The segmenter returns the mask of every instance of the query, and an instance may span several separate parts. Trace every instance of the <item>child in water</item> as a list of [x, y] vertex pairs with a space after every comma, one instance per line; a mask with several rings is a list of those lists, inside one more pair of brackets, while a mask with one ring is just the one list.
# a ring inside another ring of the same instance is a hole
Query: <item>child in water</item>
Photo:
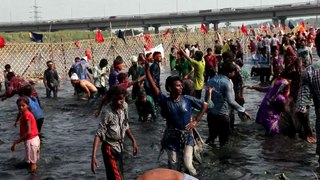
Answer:
[[38, 131], [36, 121], [32, 113], [30, 112], [29, 107], [29, 101], [28, 99], [24, 97], [20, 97], [16, 102], [20, 113], [21, 113], [20, 120], [20, 138], [15, 141], [14, 142], [11, 148], [12, 152], [16, 150], [16, 146], [21, 142], [24, 141], [26, 155], [25, 160], [28, 165], [31, 172], [35, 172], [37, 168], [37, 164], [36, 164], [39, 159], [40, 155], [40, 140], [38, 135]]

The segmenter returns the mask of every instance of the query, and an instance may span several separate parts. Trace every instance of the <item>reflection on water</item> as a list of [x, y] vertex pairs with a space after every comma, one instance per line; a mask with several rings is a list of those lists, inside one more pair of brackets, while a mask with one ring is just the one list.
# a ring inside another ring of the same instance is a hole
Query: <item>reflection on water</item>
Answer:
[[[252, 121], [242, 122], [236, 119], [236, 129], [229, 145], [221, 149], [217, 147], [213, 148], [206, 147], [203, 156], [203, 164], [195, 164], [199, 172], [198, 178], [206, 180], [217, 179], [276, 179], [283, 172], [289, 179], [315, 179], [314, 171], [317, 165], [317, 159], [315, 155], [315, 144], [309, 144], [299, 139], [290, 139], [286, 137], [265, 137], [263, 128]], [[95, 131], [98, 126], [99, 120], [93, 116], [93, 108], [87, 107], [85, 102], [76, 100], [73, 96], [73, 89], [69, 82], [64, 82], [57, 101], [45, 99], [45, 90], [41, 83], [37, 86], [46, 116], [43, 128], [44, 139], [41, 145], [41, 158], [38, 171], [34, 178], [39, 179], [105, 179], [105, 173], [100, 150], [98, 152], [99, 167], [96, 176], [92, 174], [90, 168], [92, 145]], [[133, 179], [144, 171], [154, 168], [167, 166], [167, 158], [165, 153], [157, 160], [160, 148], [159, 143], [166, 123], [160, 118], [154, 123], [139, 122], [134, 103], [130, 102], [130, 125], [139, 145], [139, 151], [137, 156], [133, 156], [130, 141], [126, 141], [125, 152], [125, 173], [126, 179]], [[24, 145], [19, 143], [17, 152], [11, 153], [10, 148], [11, 144], [18, 136], [19, 129], [13, 127], [17, 109], [15, 104], [16, 96], [4, 102], [0, 102], [0, 175], [1, 179], [32, 179], [32, 175], [19, 166], [24, 158]], [[245, 90], [246, 106], [248, 112], [254, 117], [264, 94], [251, 90]], [[197, 128], [205, 140], [209, 131], [208, 130], [205, 116]], [[258, 79], [248, 79], [246, 83], [250, 85], [258, 84]], [[162, 75], [163, 82], [169, 74], [166, 70]], [[311, 120], [314, 125], [314, 111], [312, 111]]]

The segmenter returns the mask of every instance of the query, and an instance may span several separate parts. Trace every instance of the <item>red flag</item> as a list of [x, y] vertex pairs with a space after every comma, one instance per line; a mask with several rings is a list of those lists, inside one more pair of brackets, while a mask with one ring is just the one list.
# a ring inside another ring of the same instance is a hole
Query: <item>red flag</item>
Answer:
[[208, 33], [208, 31], [205, 25], [206, 24], [201, 23], [201, 25], [200, 29], [203, 33], [207, 34], [205, 33]]
[[0, 38], [0, 48], [3, 48], [5, 45], [5, 41], [3, 37], [1, 35]]
[[283, 30], [286, 30], [286, 26], [287, 25], [283, 24], [281, 26]]
[[170, 27], [169, 29], [168, 27], [163, 35], [165, 38], [166, 40], [167, 38], [167, 37], [170, 31]]
[[90, 51], [87, 49], [85, 51], [85, 55], [87, 56], [88, 60], [91, 60], [92, 59]]
[[146, 50], [150, 50], [153, 46], [153, 44], [151, 40], [149, 35], [147, 34], [146, 33], [145, 38], [147, 44], [145, 46]]
[[301, 27], [305, 28], [305, 23], [303, 21], [300, 23]]
[[73, 42], [75, 43], [74, 44], [77, 49], [81, 48], [79, 46], [79, 41], [77, 40]]
[[268, 32], [267, 27], [265, 24], [263, 27], [263, 29], [267, 35], [268, 34], [267, 30]]
[[248, 35], [248, 31], [246, 27], [245, 28], [244, 24], [242, 24], [241, 29], [242, 33], [246, 35]]
[[104, 39], [100, 30], [99, 28], [96, 34], [95, 40], [100, 43], [104, 42]]

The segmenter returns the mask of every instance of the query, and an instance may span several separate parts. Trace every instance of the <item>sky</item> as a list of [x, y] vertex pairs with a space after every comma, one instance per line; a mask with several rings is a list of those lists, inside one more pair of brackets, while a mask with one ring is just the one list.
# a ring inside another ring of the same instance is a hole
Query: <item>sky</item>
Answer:
[[127, 15], [139, 15], [155, 13], [167, 13], [189, 11], [195, 11], [211, 9], [234, 8], [258, 6], [269, 6], [283, 4], [304, 3], [313, 2], [308, 0], [230, 0], [0, 0], [0, 10], [1, 14], [0, 19], [0, 23], [13, 23], [25, 21], [34, 21], [34, 10], [35, 1], [37, 5], [39, 14], [39, 20], [44, 21], [70, 19], [116, 16]]

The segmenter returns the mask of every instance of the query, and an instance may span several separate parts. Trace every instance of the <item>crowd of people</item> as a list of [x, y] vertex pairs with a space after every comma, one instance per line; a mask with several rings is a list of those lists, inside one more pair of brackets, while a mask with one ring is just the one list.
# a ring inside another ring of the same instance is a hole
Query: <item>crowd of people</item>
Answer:
[[[248, 46], [251, 52], [254, 65], [251, 74], [260, 76], [261, 84], [254, 86], [245, 85], [241, 69], [245, 62], [243, 50], [239, 39], [234, 40], [218, 38], [212, 48], [207, 48], [205, 56], [199, 44], [181, 46], [181, 44], [172, 47], [170, 53], [170, 69], [173, 74], [162, 81], [161, 76], [161, 66], [163, 55], [157, 51], [147, 54], [141, 53], [136, 56], [132, 55], [129, 59], [132, 64], [126, 73], [124, 69], [124, 59], [118, 55], [110, 66], [107, 59], [102, 59], [92, 69], [86, 57], [76, 57], [74, 63], [68, 73], [76, 96], [80, 99], [86, 100], [91, 105], [100, 103], [95, 115], [100, 116], [101, 121], [94, 137], [91, 166], [92, 172], [96, 174], [97, 162], [97, 150], [100, 142], [106, 171], [107, 179], [122, 179], [124, 171], [122, 160], [124, 139], [127, 135], [132, 142], [134, 156], [138, 151], [138, 143], [130, 129], [129, 122], [128, 103], [134, 101], [140, 121], [150, 122], [158, 120], [160, 114], [162, 118], [166, 120], [166, 126], [161, 143], [162, 149], [166, 150], [168, 158], [168, 168], [175, 170], [171, 172], [160, 169], [145, 174], [139, 178], [146, 180], [148, 176], [157, 177], [158, 173], [168, 173], [174, 176], [186, 176], [192, 178], [198, 174], [193, 161], [199, 141], [195, 139], [199, 136], [196, 127], [206, 112], [209, 134], [205, 143], [211, 146], [215, 146], [218, 139], [219, 147], [223, 147], [229, 143], [229, 136], [234, 132], [235, 110], [242, 121], [253, 118], [246, 112], [243, 92], [245, 88], [266, 92], [265, 96], [260, 105], [256, 118], [256, 122], [264, 127], [268, 136], [281, 134], [293, 137], [297, 135], [309, 142], [318, 142], [317, 152], [320, 156], [320, 107], [319, 102], [320, 94], [320, 65], [313, 62], [312, 51], [314, 45], [320, 58], [320, 30], [311, 29], [308, 33], [284, 34], [280, 32], [273, 35], [260, 35], [252, 37]], [[17, 76], [8, 63], [4, 70], [5, 86], [5, 93], [0, 96], [4, 100], [16, 94], [20, 96], [17, 103], [19, 110], [15, 125], [20, 127], [20, 138], [16, 140], [10, 149], [14, 152], [19, 142], [25, 142], [26, 160], [32, 172], [36, 170], [40, 150], [41, 128], [44, 121], [44, 115], [38, 95], [34, 87], [34, 83]], [[60, 80], [53, 61], [47, 61], [48, 68], [44, 71], [43, 82], [46, 92], [46, 98], [57, 98], [60, 87]], [[309, 121], [308, 115], [312, 98], [316, 111], [316, 125], [317, 141], [313, 136]], [[161, 84], [164, 80], [167, 93], [161, 90]], [[175, 173], [183, 170], [191, 175]], [[128, 92], [129, 87], [132, 91]]]

